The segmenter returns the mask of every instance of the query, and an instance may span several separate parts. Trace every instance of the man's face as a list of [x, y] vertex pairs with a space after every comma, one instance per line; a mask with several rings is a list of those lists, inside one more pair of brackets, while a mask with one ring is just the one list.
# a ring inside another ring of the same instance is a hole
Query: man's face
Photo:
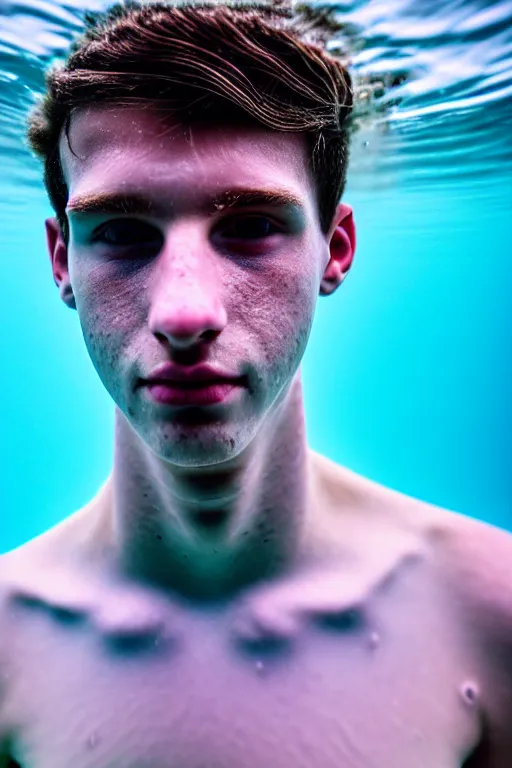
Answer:
[[[135, 432], [154, 453], [172, 463], [184, 466], [210, 465], [235, 456], [248, 446], [269, 416], [286, 395], [304, 353], [312, 324], [321, 278], [330, 260], [329, 239], [320, 232], [316, 195], [306, 167], [306, 149], [301, 136], [256, 129], [217, 128], [187, 131], [148, 109], [97, 107], [74, 115], [69, 134], [71, 151], [66, 140], [61, 139], [61, 158], [69, 190], [68, 215], [70, 229], [69, 248], [49, 238], [55, 282], [72, 292], [81, 325], [89, 355], [106, 389]], [[154, 402], [141, 382], [167, 361], [186, 366], [204, 363], [246, 377], [246, 386], [236, 388], [226, 400], [212, 407], [177, 408]], [[230, 208], [230, 200], [212, 204], [225, 191], [243, 189], [276, 192], [298, 202], [262, 201]]]

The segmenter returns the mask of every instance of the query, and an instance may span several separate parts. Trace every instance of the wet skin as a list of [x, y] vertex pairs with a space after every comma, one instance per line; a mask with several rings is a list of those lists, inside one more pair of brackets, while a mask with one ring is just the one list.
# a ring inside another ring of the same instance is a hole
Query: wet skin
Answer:
[[[0, 559], [2, 591], [0, 618], [12, 650], [3, 657], [8, 683], [3, 713], [14, 736], [10, 752], [23, 768], [141, 768], [232, 768], [289, 768], [317, 766], [324, 768], [444, 768], [506, 766], [477, 758], [484, 736], [484, 714], [490, 686], [489, 665], [463, 612], [447, 555], [466, 524], [466, 519], [378, 487], [312, 453], [312, 475], [322, 509], [317, 518], [316, 542], [324, 545], [324, 561], [287, 576], [244, 589], [226, 601], [190, 600], [166, 589], [119, 578], [109, 559], [107, 516], [112, 500], [111, 478], [94, 501], [55, 528]], [[485, 536], [487, 527], [479, 523], [472, 535]]]
[[[317, 202], [301, 137], [261, 130], [184, 130], [150, 111], [102, 108], [76, 113], [60, 152], [69, 193], [70, 240], [66, 243], [55, 220], [46, 222], [52, 272], [63, 302], [77, 312], [91, 361], [115, 405], [114, 464], [107, 482], [90, 504], [38, 538], [0, 559], [0, 747], [25, 768], [355, 768], [460, 768], [506, 768], [509, 695], [495, 680], [512, 680], [512, 666], [501, 665], [505, 655], [491, 654], [488, 627], [505, 626], [505, 600], [491, 613], [482, 611], [508, 592], [512, 538], [461, 518], [376, 486], [313, 453], [307, 446], [300, 366], [311, 328], [318, 296], [333, 294], [350, 270], [356, 245], [351, 207], [340, 203], [327, 234], [320, 230]], [[143, 381], [165, 361], [185, 366], [208, 362], [243, 378], [241, 385], [216, 407], [165, 407], [151, 400]], [[491, 718], [503, 734], [492, 763], [484, 751]]]

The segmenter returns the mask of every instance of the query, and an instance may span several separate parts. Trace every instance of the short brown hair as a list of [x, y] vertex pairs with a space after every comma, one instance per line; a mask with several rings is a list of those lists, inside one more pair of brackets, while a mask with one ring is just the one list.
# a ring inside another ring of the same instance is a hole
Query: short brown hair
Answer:
[[175, 4], [130, 2], [113, 6], [104, 13], [86, 14], [86, 32], [73, 44], [65, 63], [54, 67], [46, 74], [46, 93], [29, 116], [28, 133], [29, 146], [44, 161], [44, 183], [66, 240], [68, 236], [66, 209], [68, 192], [60, 161], [59, 140], [62, 130], [68, 131], [73, 109], [102, 102], [130, 105], [149, 105], [164, 110], [185, 125], [262, 125], [277, 131], [303, 132], [307, 138], [310, 167], [318, 198], [320, 226], [327, 233], [345, 187], [353, 102], [353, 84], [346, 68], [348, 59], [328, 53], [325, 42], [343, 26], [332, 18], [332, 9], [285, 5], [281, 0], [263, 2], [185, 2]]

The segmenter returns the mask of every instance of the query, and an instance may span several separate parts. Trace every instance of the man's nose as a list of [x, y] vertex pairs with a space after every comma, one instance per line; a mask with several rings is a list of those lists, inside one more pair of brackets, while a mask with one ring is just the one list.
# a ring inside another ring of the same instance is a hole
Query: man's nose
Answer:
[[165, 337], [174, 348], [185, 348], [216, 336], [223, 330], [227, 323], [227, 313], [222, 298], [222, 288], [220, 276], [212, 254], [198, 252], [198, 243], [193, 250], [189, 241], [187, 250], [182, 247], [173, 248], [169, 243], [161, 256], [151, 291], [151, 303], [149, 317], [149, 328], [153, 334]]

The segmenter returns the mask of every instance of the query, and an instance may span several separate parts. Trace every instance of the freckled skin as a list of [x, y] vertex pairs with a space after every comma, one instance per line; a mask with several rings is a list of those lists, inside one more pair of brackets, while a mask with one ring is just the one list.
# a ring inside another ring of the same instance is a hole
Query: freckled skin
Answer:
[[[71, 220], [70, 278], [86, 345], [92, 361], [105, 387], [124, 415], [132, 405], [136, 418], [131, 422], [142, 438], [155, 452], [169, 460], [191, 463], [193, 459], [212, 463], [232, 454], [227, 437], [232, 436], [239, 452], [254, 437], [262, 418], [290, 382], [302, 359], [311, 328], [319, 286], [319, 274], [322, 263], [322, 248], [318, 232], [307, 228], [263, 258], [222, 257], [205, 251], [204, 221], [173, 221], [174, 230], [168, 233], [167, 251], [161, 259], [122, 263], [101, 259], [74, 234], [78, 229]], [[156, 343], [150, 346], [149, 331], [156, 332], [178, 316], [191, 333], [204, 331], [208, 322], [222, 332], [218, 353], [225, 367], [257, 366], [253, 373], [254, 396], [243, 414], [236, 413], [209, 442], [204, 435], [195, 456], [187, 439], [186, 454], [180, 451], [180, 429], [169, 423], [156, 431], [141, 402], [133, 403], [133, 393], [127, 391], [128, 375], [147, 374], [164, 356]], [[119, 163], [117, 155], [109, 161], [110, 144], [106, 141], [85, 164], [74, 160], [70, 173], [77, 169], [77, 184], [71, 186], [70, 197], [111, 182]], [[130, 164], [141, 163], [132, 173], [138, 177], [155, 179], [155, 168], [159, 175], [171, 149], [174, 154], [186, 152], [188, 145], [184, 139], [174, 137], [150, 152], [146, 147], [141, 157], [137, 155], [138, 142], [128, 140], [125, 153], [131, 152]], [[260, 180], [264, 183], [267, 177], [253, 137], [247, 136], [239, 139], [241, 146], [237, 154], [250, 153], [256, 157]], [[211, 140], [207, 140], [188, 176], [196, 178], [211, 160]], [[287, 154], [296, 153], [298, 143], [285, 136], [274, 149], [283, 164]], [[208, 177], [218, 178], [225, 167], [225, 160], [208, 169]], [[267, 166], [274, 168], [266, 153], [268, 137], [260, 151]], [[81, 126], [79, 122], [70, 140], [73, 147], [80, 155], [81, 145], [74, 147], [74, 140]], [[132, 118], [148, 129], [149, 120], [137, 114]], [[168, 306], [173, 306], [174, 318], [162, 317]], [[123, 163], [122, 180], [127, 183], [131, 178]], [[290, 174], [297, 185], [307, 179]], [[313, 203], [309, 200], [309, 217], [314, 220]], [[252, 173], [242, 181], [256, 183]], [[323, 243], [324, 261], [328, 261], [328, 249]], [[318, 253], [314, 252], [313, 234], [318, 244]], [[110, 124], [112, 116], [108, 114], [101, 117]], [[172, 222], [157, 222], [163, 228]], [[175, 177], [174, 164], [168, 174]], [[163, 443], [164, 433], [170, 439]]]
[[[117, 538], [116, 555], [127, 572], [193, 591], [223, 592], [290, 566], [302, 556], [300, 543], [309, 502], [307, 487], [308, 463], [299, 366], [310, 334], [318, 294], [334, 292], [350, 268], [356, 243], [350, 206], [339, 204], [329, 233], [321, 233], [315, 192], [307, 167], [303, 137], [255, 129], [234, 129], [181, 131], [147, 110], [100, 108], [79, 112], [71, 122], [69, 145], [61, 140], [61, 156], [69, 191], [70, 242], [67, 249], [53, 220], [46, 222], [53, 275], [65, 303], [77, 310], [90, 358], [115, 405], [114, 507], [112, 513]], [[217, 409], [165, 411], [149, 401], [140, 382], [162, 363], [172, 361], [184, 366], [205, 362], [246, 378], [246, 384], [229, 403]], [[160, 242], [157, 252], [134, 248], [127, 254], [95, 239], [98, 229], [115, 221], [115, 216], [77, 213], [76, 202], [86, 196], [111, 192], [145, 195], [159, 206], [135, 219]], [[300, 199], [302, 208], [257, 206], [233, 213], [227, 205], [212, 216], [203, 211], [202, 198], [239, 187], [282, 190]], [[271, 222], [271, 235], [256, 240], [228, 237], [230, 222], [252, 214]], [[226, 521], [223, 540], [211, 552], [212, 525], [205, 537], [201, 522], [209, 512]], [[259, 535], [257, 524], [272, 514], [272, 537]]]
[[[101, 107], [77, 112], [70, 123], [70, 147], [61, 140], [61, 156], [69, 193], [70, 242], [67, 246], [54, 219], [46, 223], [53, 275], [64, 303], [77, 311], [90, 359], [115, 405], [114, 463], [111, 474], [92, 502], [37, 539], [0, 558], [0, 753], [7, 733], [10, 753], [23, 768], [372, 768], [451, 768], [460, 767], [481, 736], [480, 672], [455, 602], [450, 601], [440, 568], [435, 533], [444, 530], [448, 514], [379, 487], [315, 454], [307, 446], [300, 369], [319, 295], [333, 294], [349, 271], [356, 245], [351, 207], [340, 203], [328, 233], [320, 231], [317, 204], [301, 136], [251, 129], [182, 132], [151, 111]], [[164, 409], [150, 400], [139, 382], [164, 362], [185, 366], [205, 362], [246, 377], [246, 385], [218, 408]], [[279, 231], [255, 243], [228, 238], [228, 208], [207, 216], [200, 198], [236, 187], [285, 190], [302, 201], [302, 211], [256, 206], [250, 213], [274, 221]], [[126, 252], [96, 238], [100, 228], [124, 217], [71, 212], [80, 197], [116, 192], [150, 195], [163, 209], [123, 219], [137, 224], [146, 239]]]

